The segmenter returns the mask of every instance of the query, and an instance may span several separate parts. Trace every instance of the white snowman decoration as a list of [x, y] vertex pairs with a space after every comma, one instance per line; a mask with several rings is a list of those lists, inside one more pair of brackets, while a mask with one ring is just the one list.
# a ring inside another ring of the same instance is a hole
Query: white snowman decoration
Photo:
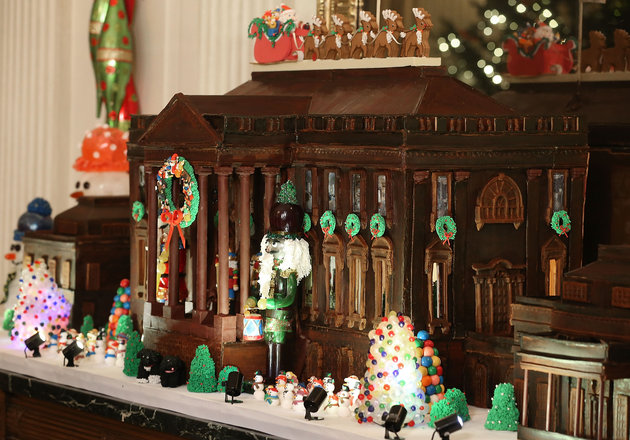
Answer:
[[265, 396], [264, 387], [264, 379], [260, 371], [256, 371], [254, 378], [254, 381], [253, 386], [254, 392], [253, 396], [255, 400], [263, 401]]
[[73, 168], [81, 173], [75, 184], [71, 197], [77, 199], [84, 196], [124, 196], [129, 194], [127, 147], [128, 134], [118, 129], [104, 125], [91, 130], [86, 133], [81, 146], [81, 155], [74, 163]]

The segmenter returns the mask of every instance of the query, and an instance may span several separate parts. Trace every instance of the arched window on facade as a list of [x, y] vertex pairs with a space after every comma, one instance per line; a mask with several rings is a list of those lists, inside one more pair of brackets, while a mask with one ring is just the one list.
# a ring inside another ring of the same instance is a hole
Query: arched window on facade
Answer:
[[561, 285], [562, 277], [566, 263], [566, 246], [562, 242], [558, 236], [554, 236], [547, 241], [542, 247], [541, 258], [542, 269], [545, 274], [545, 292], [547, 296], [561, 296]]
[[452, 262], [452, 252], [451, 247], [436, 238], [425, 250], [425, 274], [427, 275], [428, 289], [429, 320], [428, 323], [429, 332], [433, 334], [436, 328], [441, 328], [443, 333], [449, 333], [451, 325], [449, 314], [449, 293], [448, 277], [451, 272]]
[[351, 240], [347, 246], [347, 263], [349, 271], [349, 282], [348, 305], [347, 323], [349, 328], [356, 327], [360, 330], [364, 330], [366, 323], [365, 313], [366, 307], [366, 275], [368, 264], [368, 248], [366, 242], [362, 237], [357, 235]]
[[379, 317], [387, 316], [390, 310], [391, 288], [391, 280], [393, 269], [393, 245], [391, 240], [387, 237], [381, 237], [374, 240], [371, 247], [372, 266], [374, 273], [374, 290], [375, 294], [374, 299], [375, 303], [374, 312], [374, 321], [380, 321]]
[[489, 181], [482, 190], [477, 199], [475, 211], [475, 220], [478, 231], [487, 223], [512, 223], [517, 230], [524, 219], [524, 207], [521, 192], [514, 180], [502, 173]]
[[326, 307], [326, 320], [328, 324], [338, 327], [343, 323], [344, 313], [344, 300], [342, 274], [345, 265], [343, 251], [343, 245], [342, 240], [339, 234], [330, 235], [326, 234], [322, 247], [325, 271]]

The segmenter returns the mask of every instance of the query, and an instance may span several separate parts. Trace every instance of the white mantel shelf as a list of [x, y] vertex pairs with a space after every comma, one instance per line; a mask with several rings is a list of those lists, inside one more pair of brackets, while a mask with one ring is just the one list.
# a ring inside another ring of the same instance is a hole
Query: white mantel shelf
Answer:
[[316, 60], [288, 61], [277, 63], [264, 64], [256, 63], [251, 63], [253, 72], [299, 71], [335, 70], [358, 69], [393, 68], [404, 67], [436, 67], [441, 65], [441, 57], [405, 57], [395, 58], [377, 58], [355, 59], [329, 60]]
[[[248, 394], [238, 396], [244, 403], [232, 405], [224, 403], [224, 395], [220, 393], [201, 394], [187, 392], [185, 385], [178, 388], [166, 388], [153, 384], [139, 384], [132, 378], [125, 376], [120, 369], [95, 362], [84, 361], [76, 368], [62, 367], [62, 356], [42, 351], [42, 358], [25, 358], [21, 350], [10, 347], [6, 338], [1, 338], [0, 343], [0, 370], [28, 376], [60, 386], [74, 388], [147, 407], [177, 413], [187, 418], [193, 418], [250, 429], [289, 439], [332, 439], [355, 440], [383, 439], [384, 429], [373, 424], [358, 424], [353, 417], [343, 418], [331, 416], [322, 421], [304, 421], [304, 414], [278, 407], [272, 407]], [[470, 407], [471, 420], [465, 424], [463, 430], [453, 434], [453, 440], [516, 440], [516, 432], [487, 431], [483, 427], [488, 409]], [[399, 434], [406, 439], [430, 439], [433, 431], [429, 427], [403, 428]]]

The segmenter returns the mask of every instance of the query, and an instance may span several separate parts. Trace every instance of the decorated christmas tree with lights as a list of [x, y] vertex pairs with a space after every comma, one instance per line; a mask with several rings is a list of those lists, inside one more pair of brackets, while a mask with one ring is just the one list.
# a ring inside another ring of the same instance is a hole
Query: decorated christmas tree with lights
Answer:
[[208, 393], [216, 391], [217, 385], [217, 380], [215, 374], [215, 364], [206, 345], [201, 345], [197, 347], [195, 356], [191, 363], [189, 380], [187, 387], [189, 392]]
[[142, 342], [140, 336], [137, 331], [132, 331], [129, 336], [125, 354], [124, 365], [123, 373], [128, 376], [136, 377], [140, 363], [140, 359], [137, 357], [137, 353], [141, 351], [144, 347]]
[[517, 431], [519, 415], [519, 411], [516, 405], [516, 400], [514, 396], [514, 388], [512, 384], [506, 383], [501, 383], [496, 386], [492, 400], [492, 407], [488, 414], [485, 424], [486, 429], [494, 430]]
[[360, 403], [355, 413], [358, 423], [380, 422], [384, 414], [388, 413], [391, 407], [397, 405], [403, 405], [407, 410], [405, 421], [409, 426], [424, 424], [429, 407], [425, 400], [425, 395], [422, 389], [422, 373], [420, 369], [420, 361], [422, 357], [422, 350], [417, 346], [413, 326], [410, 322], [410, 318], [399, 313], [391, 312], [388, 317], [382, 319], [377, 328], [369, 332], [370, 344], [368, 359], [366, 363], [367, 369], [361, 382], [362, 386], [362, 393], [358, 396]]
[[42, 330], [47, 334], [54, 328], [67, 328], [71, 305], [59, 290], [53, 278], [48, 272], [46, 264], [42, 260], [37, 260], [32, 264], [23, 269], [20, 280], [20, 289], [17, 304], [14, 308], [14, 326], [11, 332], [11, 340], [15, 343], [21, 343], [36, 332]]

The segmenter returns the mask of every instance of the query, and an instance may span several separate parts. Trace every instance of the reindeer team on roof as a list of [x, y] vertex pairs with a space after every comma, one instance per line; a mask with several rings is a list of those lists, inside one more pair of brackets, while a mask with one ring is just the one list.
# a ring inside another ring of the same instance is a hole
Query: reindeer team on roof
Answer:
[[409, 29], [404, 28], [402, 15], [394, 10], [386, 9], [381, 12], [385, 22], [379, 31], [375, 16], [370, 12], [360, 11], [360, 27], [355, 31], [354, 27], [344, 15], [334, 13], [331, 17], [333, 24], [330, 33], [323, 18], [317, 16], [312, 18], [310, 31], [304, 39], [304, 59], [321, 59], [370, 58], [429, 56], [429, 33], [433, 26], [430, 15], [424, 8], [412, 8], [416, 23]]

